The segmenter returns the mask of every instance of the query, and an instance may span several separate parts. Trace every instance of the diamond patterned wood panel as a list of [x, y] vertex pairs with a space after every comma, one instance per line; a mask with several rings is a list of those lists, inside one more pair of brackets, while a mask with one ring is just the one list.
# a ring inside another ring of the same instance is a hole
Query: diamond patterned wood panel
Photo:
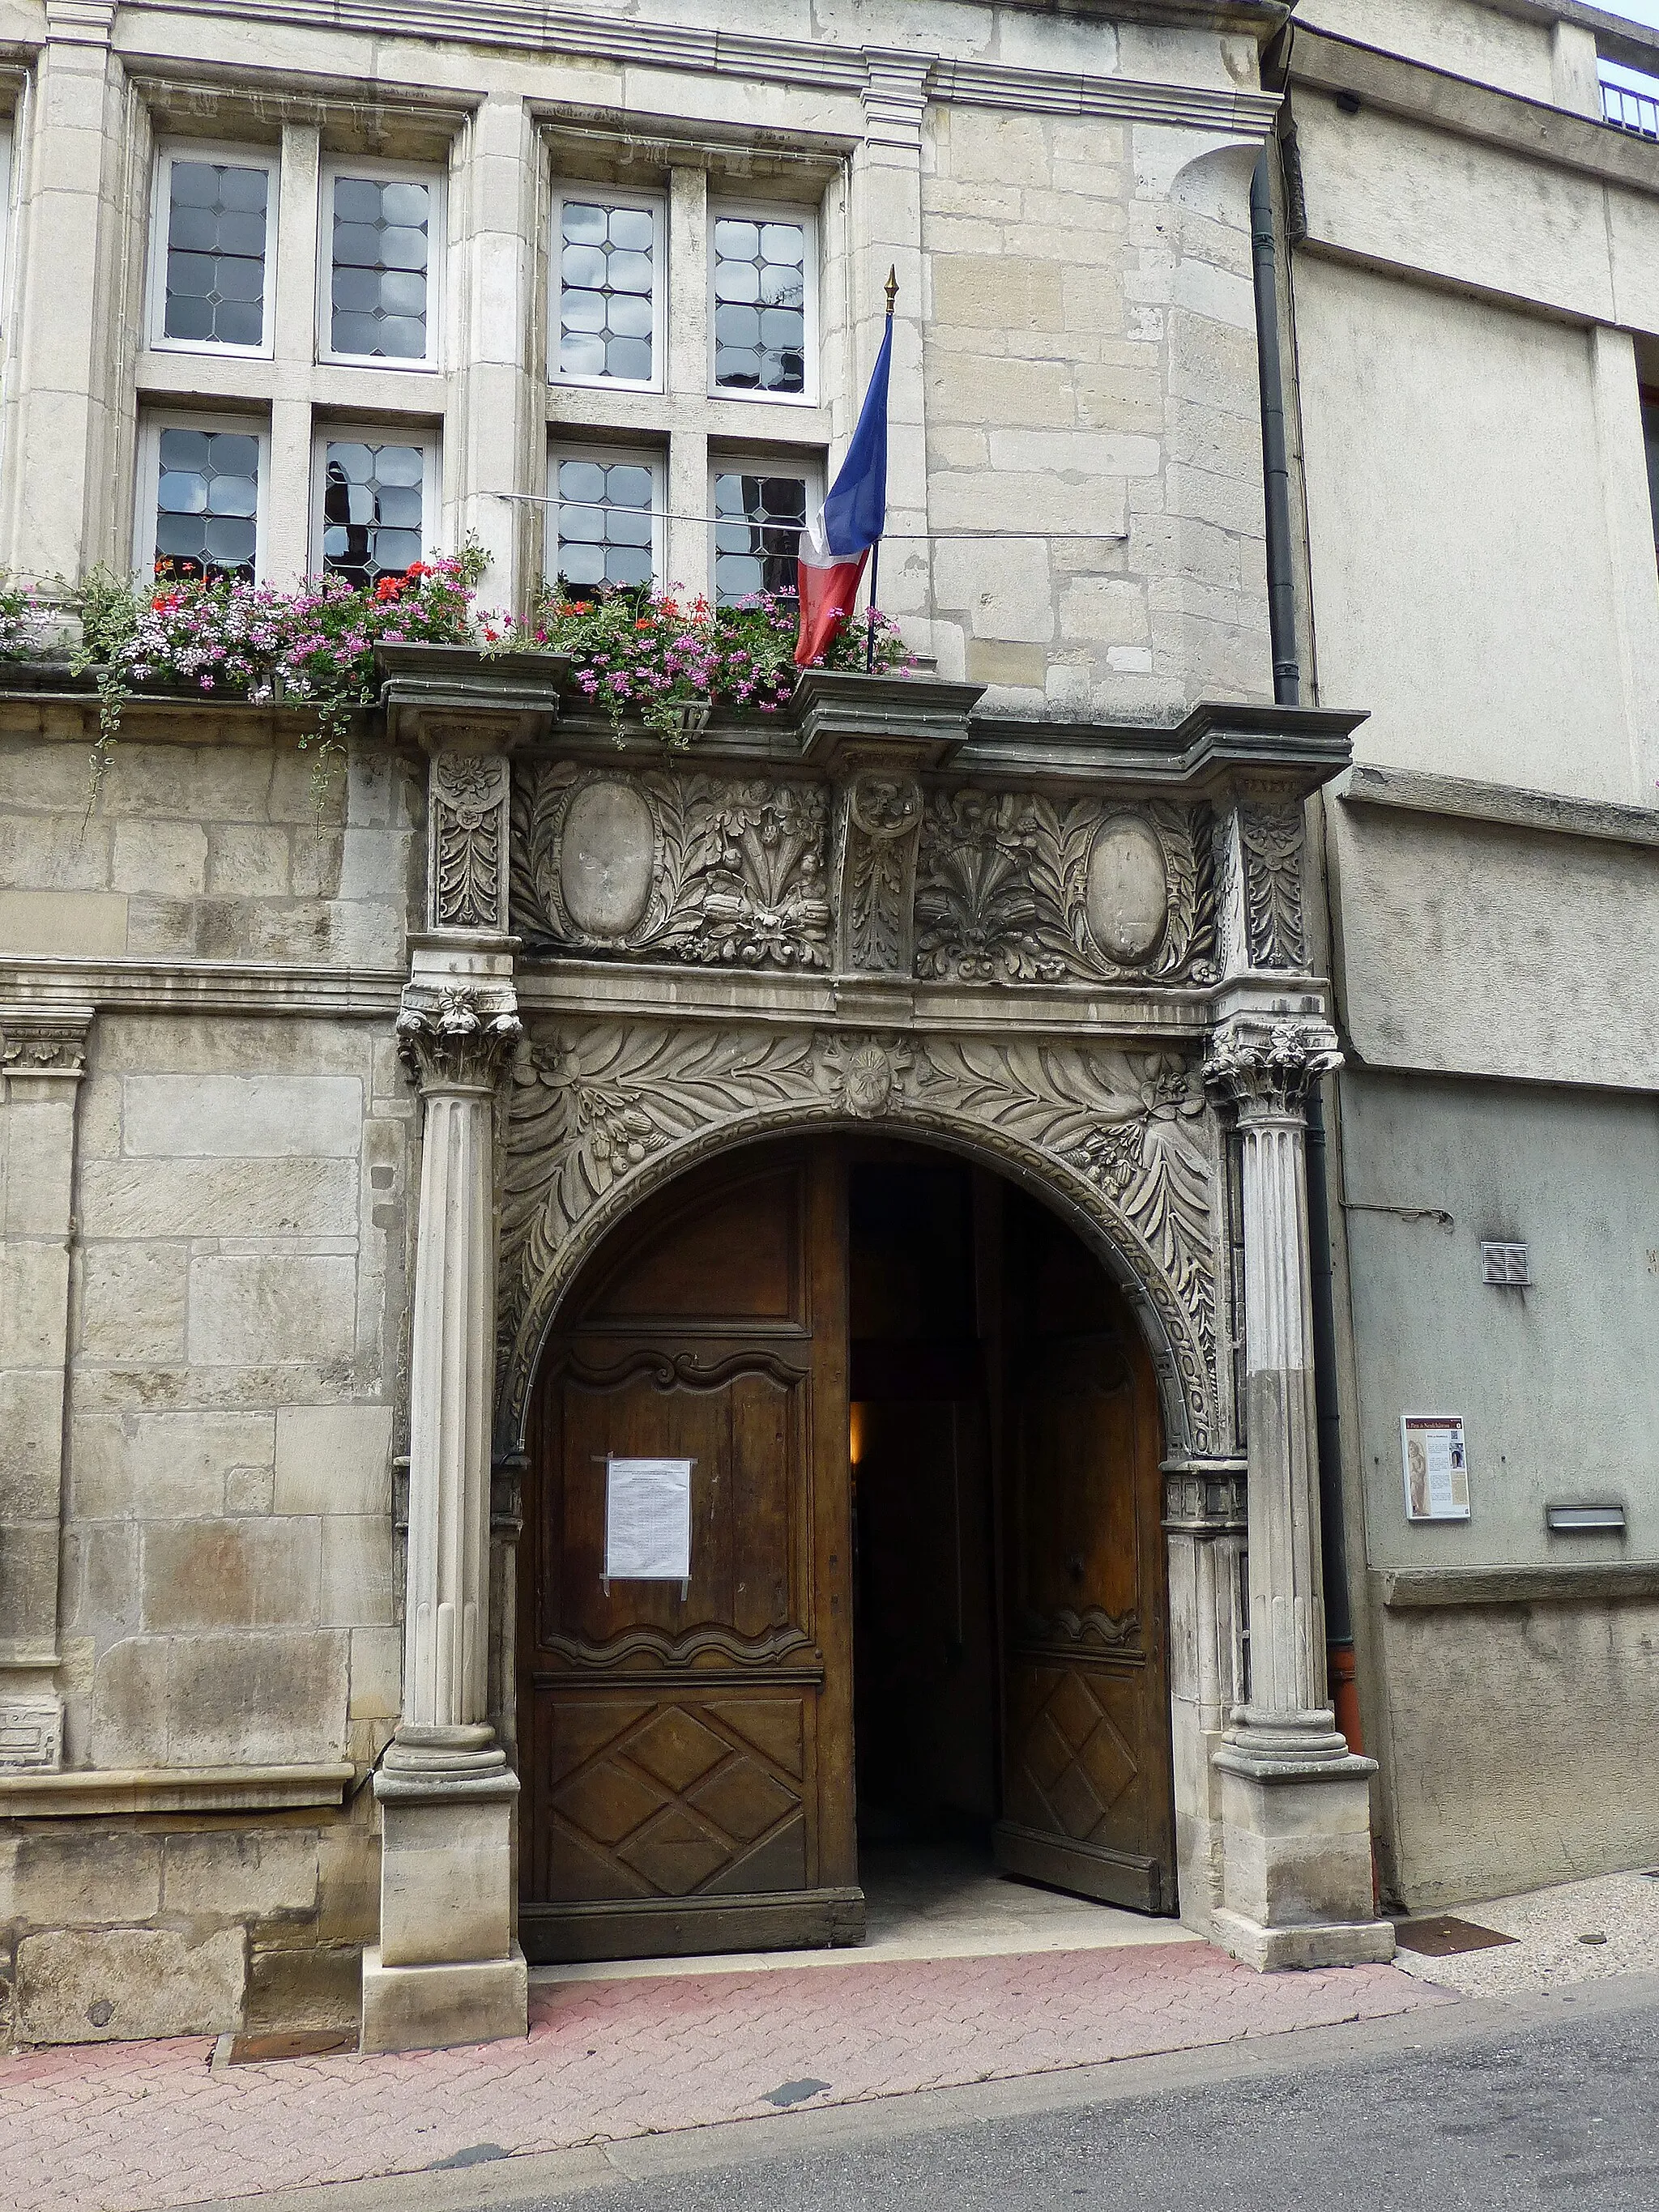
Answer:
[[1009, 1817], [1030, 1826], [1057, 1832], [1076, 1842], [1110, 1842], [1112, 1809], [1139, 1778], [1139, 1768], [1128, 1742], [1105, 1708], [1111, 1680], [1063, 1668], [1016, 1663], [1011, 1668]]
[[585, 1901], [802, 1888], [806, 1882], [802, 1701], [798, 1695], [652, 1703], [558, 1695], [547, 1698], [541, 1725], [550, 1753], [547, 1896]]

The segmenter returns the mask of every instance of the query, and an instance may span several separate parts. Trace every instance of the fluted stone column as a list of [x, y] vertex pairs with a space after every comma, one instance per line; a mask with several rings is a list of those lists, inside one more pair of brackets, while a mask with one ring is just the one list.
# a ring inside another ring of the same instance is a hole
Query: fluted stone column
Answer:
[[1222, 1780], [1223, 1894], [1213, 1931], [1234, 1954], [1261, 1968], [1351, 1963], [1393, 1956], [1392, 1926], [1374, 1917], [1368, 1784], [1376, 1763], [1350, 1753], [1328, 1700], [1304, 1165], [1306, 1091], [1340, 1060], [1334, 1034], [1322, 1020], [1236, 1015], [1218, 1035], [1206, 1072], [1212, 1085], [1233, 1104], [1238, 1125], [1243, 1215], [1249, 1625], [1249, 1689], [1212, 1762]]
[[364, 1957], [362, 2049], [385, 2051], [474, 2042], [526, 2033], [528, 1975], [514, 1934], [514, 1814], [519, 1784], [487, 1720], [490, 1561], [490, 1440], [495, 1352], [495, 1206], [494, 1177], [495, 1090], [520, 1034], [505, 919], [505, 763], [497, 757], [438, 752], [429, 777], [428, 931], [416, 940], [397, 1029], [399, 1050], [422, 1097], [423, 1128], [410, 1346], [410, 1433], [403, 1717], [374, 1784], [382, 1817], [380, 1942]]

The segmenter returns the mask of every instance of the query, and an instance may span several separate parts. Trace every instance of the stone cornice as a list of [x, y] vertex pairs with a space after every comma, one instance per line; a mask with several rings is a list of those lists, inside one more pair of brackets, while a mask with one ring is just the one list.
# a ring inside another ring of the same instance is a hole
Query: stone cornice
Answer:
[[339, 1805], [357, 1770], [348, 1761], [307, 1765], [20, 1772], [0, 1776], [0, 1818], [85, 1817], [96, 1814], [235, 1811]]
[[1371, 1570], [1380, 1581], [1383, 1605], [1390, 1610], [1462, 1607], [1468, 1605], [1573, 1604], [1593, 1601], [1636, 1601], [1659, 1598], [1659, 1562], [1613, 1560], [1570, 1565], [1549, 1565]]
[[21, 1015], [33, 1022], [69, 1020], [92, 1006], [104, 1011], [184, 1013], [258, 1013], [301, 1018], [351, 1018], [382, 1022], [398, 1009], [405, 971], [293, 966], [270, 963], [155, 959], [94, 959], [40, 957], [0, 960], [0, 993], [9, 1010], [0, 1024]]
[[[535, 0], [124, 0], [122, 17], [204, 15], [370, 36], [411, 38], [578, 57], [864, 95], [872, 78], [864, 48], [826, 40], [809, 43], [746, 33], [593, 15], [576, 7], [535, 4]], [[1032, 112], [1151, 122], [1261, 137], [1269, 131], [1278, 104], [1276, 94], [1011, 66], [974, 59], [951, 59], [918, 50], [929, 100]], [[1202, 5], [1115, 9], [1158, 21], [1251, 28], [1264, 37], [1283, 22], [1281, 9], [1235, 4]]]
[[1298, 23], [1288, 52], [1289, 88], [1352, 94], [1364, 106], [1511, 153], [1648, 192], [1659, 191], [1659, 147], [1588, 117], [1480, 83], [1328, 32]]
[[1603, 841], [1648, 848], [1659, 847], [1659, 809], [1584, 799], [1528, 788], [1358, 763], [1333, 792], [1347, 805], [1397, 810], [1569, 837]]

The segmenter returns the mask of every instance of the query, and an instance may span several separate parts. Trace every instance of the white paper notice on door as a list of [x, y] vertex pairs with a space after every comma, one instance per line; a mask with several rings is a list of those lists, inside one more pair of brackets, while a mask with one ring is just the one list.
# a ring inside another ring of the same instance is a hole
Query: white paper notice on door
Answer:
[[687, 1583], [690, 1574], [692, 1459], [611, 1456], [607, 1460], [605, 1580], [661, 1580]]

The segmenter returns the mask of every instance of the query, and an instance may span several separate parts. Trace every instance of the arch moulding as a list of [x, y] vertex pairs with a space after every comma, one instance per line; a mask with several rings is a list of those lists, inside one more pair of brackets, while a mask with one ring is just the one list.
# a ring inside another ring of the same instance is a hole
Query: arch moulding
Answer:
[[702, 1158], [759, 1137], [843, 1127], [928, 1139], [997, 1166], [1057, 1206], [1097, 1253], [1134, 1306], [1158, 1372], [1170, 1456], [1205, 1458], [1233, 1448], [1229, 1371], [1217, 1352], [1227, 1333], [1220, 1137], [1194, 1056], [1069, 1041], [689, 1023], [561, 1020], [520, 1047], [501, 1112], [499, 1445], [506, 1454], [523, 1449], [536, 1364], [566, 1290], [612, 1227], [641, 1199]]

